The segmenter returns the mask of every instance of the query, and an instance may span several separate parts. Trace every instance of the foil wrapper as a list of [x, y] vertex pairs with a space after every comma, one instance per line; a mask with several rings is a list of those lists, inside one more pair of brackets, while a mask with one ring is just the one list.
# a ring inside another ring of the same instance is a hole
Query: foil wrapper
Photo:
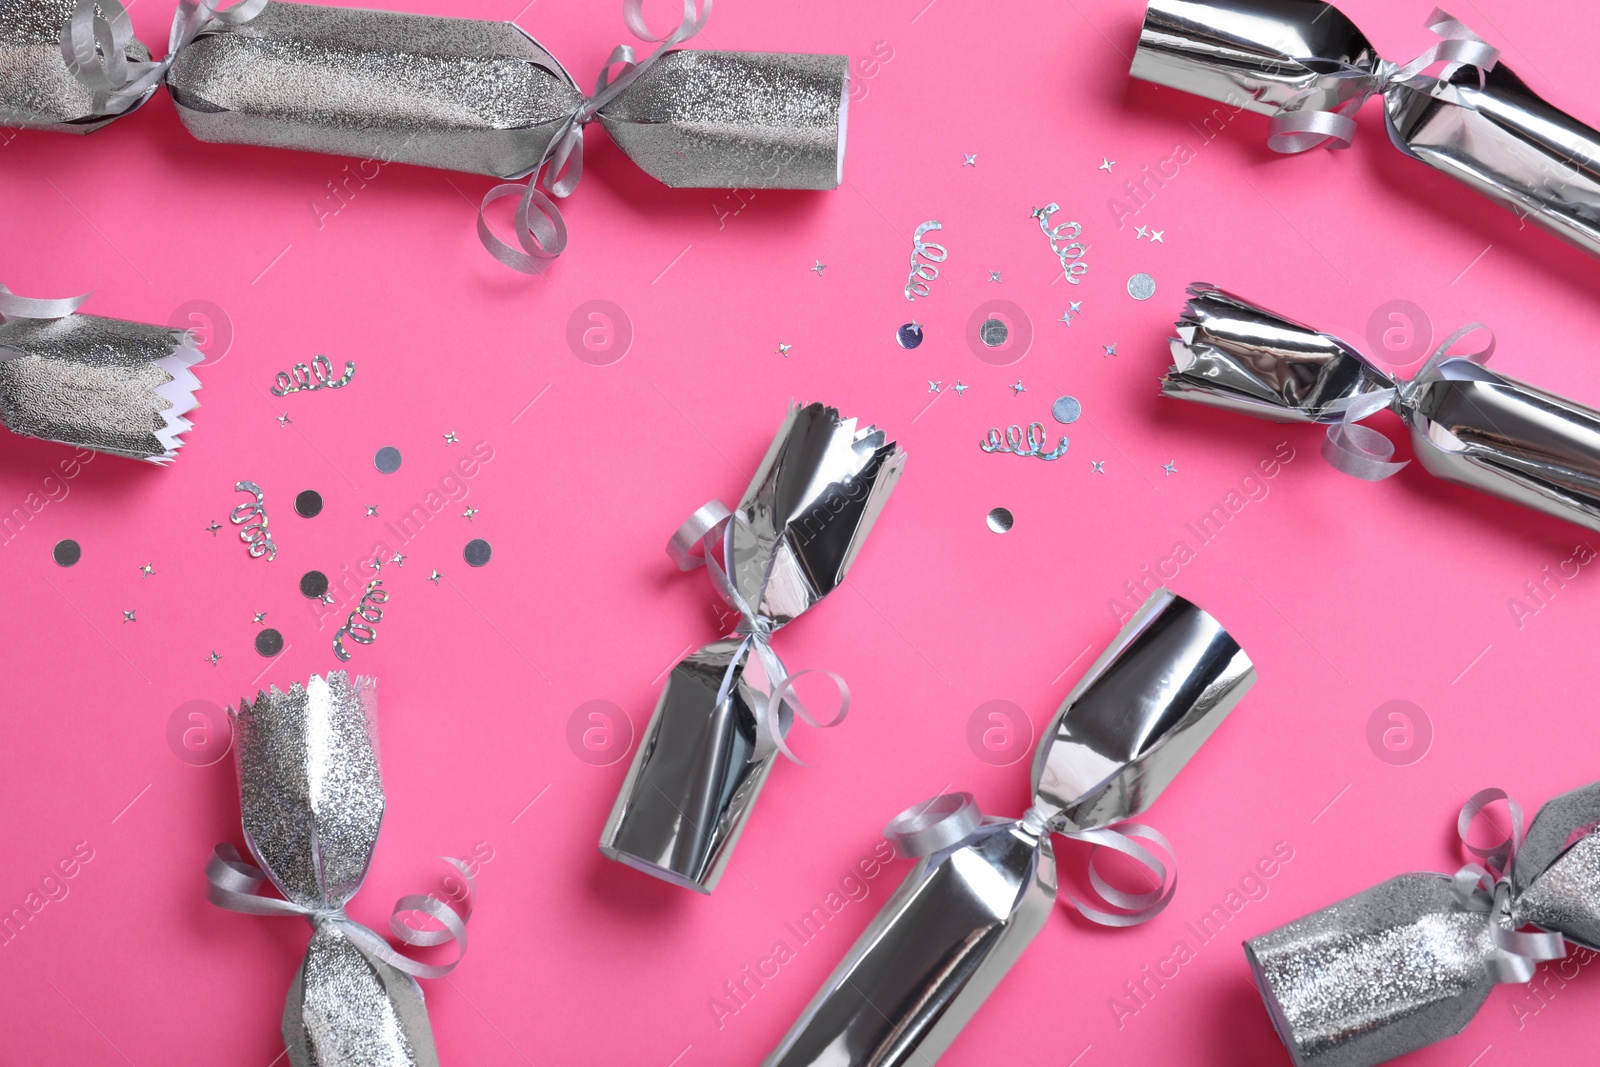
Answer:
[[761, 742], [759, 720], [778, 682], [782, 664], [770, 651], [762, 656], [750, 631], [773, 632], [812, 608], [844, 579], [901, 474], [905, 453], [877, 427], [864, 426], [819, 403], [792, 407], [726, 528], [724, 568], [733, 593], [753, 614], [738, 633], [698, 650], [673, 668], [601, 835], [603, 855], [677, 885], [708, 894], [715, 888], [779, 753]]
[[1537, 815], [1506, 879], [1503, 907], [1474, 909], [1464, 905], [1450, 875], [1424, 872], [1402, 875], [1245, 943], [1244, 951], [1275, 1027], [1297, 1067], [1371, 1067], [1461, 1032], [1497, 982], [1493, 962], [1504, 953], [1495, 943], [1494, 925], [1509, 931], [1530, 924], [1592, 949], [1600, 936], [1600, 842], [1591, 831], [1600, 815], [1599, 781], [1550, 801]]
[[1488, 369], [1466, 358], [1431, 359], [1410, 382], [1397, 382], [1340, 339], [1247, 302], [1212, 285], [1195, 283], [1170, 345], [1174, 363], [1161, 383], [1163, 394], [1282, 422], [1341, 424], [1351, 403], [1388, 395], [1388, 405], [1404, 422], [1418, 461], [1434, 475], [1587, 527], [1600, 530], [1600, 412]]
[[[62, 54], [62, 32], [72, 16], [77, 0], [5, 0], [0, 3], [0, 127], [49, 130], [72, 133], [90, 133], [143, 104], [156, 91], [153, 85], [133, 100], [114, 102], [86, 87], [67, 66]], [[148, 62], [151, 54], [143, 44], [134, 39], [123, 48], [126, 60], [136, 63]]]
[[[512, 178], [532, 173], [587, 98], [552, 54], [511, 23], [298, 4], [273, 0], [252, 20], [233, 26], [213, 19], [175, 58], [166, 80], [184, 124], [200, 140], [291, 148]], [[713, 51], [677, 51], [664, 54], [597, 115], [619, 147], [646, 171], [671, 186], [828, 189], [839, 185], [845, 125], [847, 57]]]
[[1594, 255], [1600, 250], [1600, 133], [1543, 100], [1501, 62], [1484, 72], [1471, 65], [1449, 66], [1438, 77], [1420, 73], [1405, 78], [1398, 65], [1382, 59], [1357, 27], [1338, 9], [1319, 0], [1150, 0], [1131, 67], [1132, 76], [1272, 117], [1303, 110], [1337, 111], [1373, 94], [1382, 96], [1389, 136], [1396, 147]]
[[[230, 711], [244, 836], [256, 863], [286, 900], [320, 915], [339, 914], [364, 881], [386, 807], [377, 746], [376, 681], [332, 671], [283, 692], [274, 687]], [[313, 920], [313, 936], [287, 996], [281, 1031], [292, 1067], [436, 1067], [438, 1062], [421, 988], [415, 979], [358, 947], [338, 924]]]
[[191, 425], [186, 415], [199, 404], [195, 394], [201, 385], [191, 368], [203, 359], [188, 331], [73, 312], [60, 318], [12, 318], [0, 325], [0, 424], [19, 434], [159, 464], [171, 463], [182, 444], [181, 436]]
[[916, 825], [921, 847], [901, 850], [922, 856], [774, 1051], [763, 1067], [924, 1067], [936, 1062], [1046, 923], [1057, 897], [1057, 872], [1051, 834], [1093, 833], [1146, 810], [1255, 681], [1252, 661], [1213, 617], [1163, 588], [1145, 603], [1070, 693], [1043, 735], [1033, 763], [1034, 805], [1022, 819], [980, 818], [966, 794], [944, 796], [909, 811], [888, 828]]

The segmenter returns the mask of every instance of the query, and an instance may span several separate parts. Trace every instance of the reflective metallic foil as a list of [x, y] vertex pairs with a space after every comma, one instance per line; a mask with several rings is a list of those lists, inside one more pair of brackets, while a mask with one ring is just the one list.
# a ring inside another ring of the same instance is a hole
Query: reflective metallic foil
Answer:
[[1163, 588], [1150, 598], [1069, 694], [1042, 738], [1034, 763], [1035, 806], [1023, 820], [990, 819], [962, 842], [921, 858], [771, 1055], [763, 1067], [928, 1067], [942, 1055], [1046, 923], [1057, 893], [1056, 863], [1049, 834], [1105, 826], [1145, 810], [1252, 685], [1256, 674], [1249, 658], [1211, 615]]
[[[1399, 390], [1392, 405], [1408, 427], [1417, 459], [1434, 475], [1593, 529], [1600, 529], [1600, 412], [1462, 359], [1448, 359]], [[1343, 341], [1254, 305], [1211, 285], [1195, 284], [1171, 344], [1174, 362], [1162, 384], [1164, 394], [1284, 422], [1337, 422], [1341, 416], [1327, 406], [1333, 401], [1388, 388], [1396, 384]]]
[[190, 368], [203, 358], [184, 330], [74, 313], [59, 319], [13, 319], [0, 325], [0, 423], [12, 432], [159, 464], [170, 463], [182, 445], [181, 436], [191, 425], [185, 415], [199, 404], [195, 396], [200, 384]]
[[[1545, 102], [1502, 63], [1489, 72], [1481, 89], [1477, 70], [1464, 67], [1446, 80], [1424, 75], [1388, 87], [1382, 95], [1391, 141], [1406, 153], [1451, 176], [1590, 253], [1600, 255], [1600, 133]], [[1341, 11], [1319, 0], [1150, 0], [1131, 68], [1132, 76], [1272, 116], [1301, 91], [1313, 91], [1308, 106], [1331, 110], [1361, 90], [1364, 79], [1334, 77], [1340, 69], [1382, 75], [1391, 69]]]
[[599, 115], [611, 139], [645, 171], [671, 187], [773, 188], [823, 190], [838, 187], [842, 177], [848, 96], [848, 60], [846, 56], [685, 50], [664, 54]]
[[[377, 749], [375, 680], [334, 672], [281, 692], [275, 687], [231, 712], [244, 835], [255, 860], [284, 897], [302, 906], [327, 911], [344, 907], [364, 880], [381, 824], [385, 802]], [[438, 1063], [420, 988], [413, 978], [363, 954], [338, 928], [317, 922], [302, 965], [288, 994], [283, 1019], [283, 1036], [293, 1067], [430, 1067]]]
[[[755, 709], [766, 701], [773, 687], [760, 658], [735, 637], [709, 644], [674, 667], [601, 836], [602, 854], [679, 885], [709, 893], [716, 885], [776, 757], [756, 752]], [[881, 430], [842, 418], [836, 409], [814, 404], [792, 409], [735, 511], [746, 521], [733, 524], [726, 566], [730, 579], [751, 609], [777, 629], [811, 608], [844, 579], [900, 475], [905, 455]], [[716, 701], [725, 677], [730, 679], [727, 698]]]
[[[155, 90], [154, 86], [126, 108], [109, 109], [69, 71], [62, 54], [62, 30], [71, 19], [77, 0], [0, 0], [0, 126], [77, 133], [91, 132], [143, 103]], [[128, 61], [147, 62], [151, 57], [144, 45], [134, 39], [123, 50]]]

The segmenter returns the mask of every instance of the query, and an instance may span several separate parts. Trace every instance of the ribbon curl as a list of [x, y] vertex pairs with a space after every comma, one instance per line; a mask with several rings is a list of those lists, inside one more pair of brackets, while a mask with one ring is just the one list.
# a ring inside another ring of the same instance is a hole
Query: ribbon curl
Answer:
[[[816, 729], [828, 729], [842, 724], [852, 705], [848, 685], [836, 672], [816, 667], [789, 674], [769, 645], [774, 623], [747, 604], [717, 557], [731, 558], [731, 539], [736, 524], [749, 524], [742, 513], [733, 513], [722, 501], [714, 499], [695, 511], [670, 538], [666, 550], [682, 572], [705, 566], [720, 597], [741, 616], [733, 634], [742, 641], [721, 681], [714, 705], [721, 705], [729, 696], [735, 683], [735, 673], [749, 650], [760, 659], [772, 688], [768, 699], [755, 707], [756, 747], [752, 759], [760, 762], [776, 751], [802, 766], [810, 766], [789, 748], [785, 740], [795, 718]], [[797, 694], [793, 683], [809, 674], [822, 674], [834, 683], [840, 694], [839, 710], [831, 720], [824, 723], [811, 714]]]
[[125, 7], [117, 0], [80, 0], [62, 31], [61, 52], [71, 74], [92, 93], [96, 109], [124, 111], [142, 101], [165, 76], [180, 49], [194, 40], [204, 25], [214, 18], [228, 25], [241, 25], [258, 16], [269, 0], [239, 0], [228, 8], [213, 0], [180, 0], [169, 34], [167, 54], [159, 61], [127, 61], [126, 48], [133, 40], [132, 24]]
[[[683, 15], [674, 28], [662, 37], [653, 36], [644, 20], [641, 0], [624, 0], [623, 22], [639, 41], [660, 44], [648, 57], [636, 59], [632, 45], [617, 45], [603, 64], [593, 93], [574, 107], [523, 184], [514, 182], [494, 186], [483, 198], [478, 212], [478, 232], [483, 246], [502, 264], [524, 273], [539, 274], [564, 251], [567, 243], [566, 222], [551, 196], [563, 198], [573, 193], [582, 175], [584, 128], [615, 98], [667, 51], [699, 34], [712, 12], [712, 0], [683, 0]], [[493, 232], [484, 213], [491, 203], [510, 196], [520, 197], [513, 216], [518, 247], [513, 247]], [[540, 184], [552, 195], [539, 191]], [[614, 78], [612, 69], [620, 65]]]
[[1442, 84], [1461, 66], [1475, 67], [1481, 88], [1485, 75], [1497, 65], [1500, 53], [1464, 24], [1441, 9], [1435, 7], [1425, 26], [1443, 39], [1406, 64], [1398, 65], [1379, 59], [1377, 70], [1370, 72], [1343, 62], [1340, 69], [1319, 76], [1343, 81], [1353, 87], [1353, 95], [1346, 96], [1342, 89], [1334, 94], [1342, 102], [1331, 108], [1315, 106], [1310, 101], [1327, 96], [1328, 89], [1312, 87], [1289, 99], [1269, 122], [1268, 145], [1275, 153], [1294, 154], [1325, 146], [1331, 149], [1349, 148], [1356, 132], [1355, 113], [1373, 96], [1382, 94], [1393, 85], [1409, 80], [1440, 61], [1451, 65], [1442, 72]]
[[[1486, 913], [1494, 953], [1485, 959], [1485, 968], [1495, 983], [1523, 984], [1533, 979], [1538, 963], [1566, 957], [1565, 937], [1559, 932], [1518, 932], [1513, 925], [1514, 890], [1508, 873], [1524, 838], [1524, 819], [1522, 806], [1499, 788], [1485, 788], [1466, 800], [1458, 816], [1457, 833], [1463, 847], [1484, 862], [1468, 862], [1452, 876], [1452, 891], [1458, 906], [1464, 910]], [[1474, 846], [1467, 835], [1473, 821], [1491, 802], [1506, 801], [1512, 824], [1508, 834], [1487, 846]]]

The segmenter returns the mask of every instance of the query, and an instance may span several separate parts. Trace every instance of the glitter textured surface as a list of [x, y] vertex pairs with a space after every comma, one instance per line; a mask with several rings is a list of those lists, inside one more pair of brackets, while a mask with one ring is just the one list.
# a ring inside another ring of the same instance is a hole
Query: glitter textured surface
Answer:
[[1518, 920], [1557, 931], [1587, 946], [1600, 946], [1600, 839], [1591, 832], [1570, 847], [1556, 861], [1534, 880], [1516, 901], [1515, 914]]
[[272, 2], [256, 18], [238, 27], [214, 24], [178, 54], [167, 80], [185, 125], [200, 140], [283, 147], [507, 177], [525, 173], [538, 163], [549, 141], [582, 96], [557, 62], [541, 47], [509, 23]]
[[178, 438], [190, 426], [183, 414], [195, 407], [199, 383], [189, 368], [202, 358], [188, 343], [186, 334], [170, 328], [76, 313], [60, 319], [15, 319], [0, 326], [0, 421], [12, 432], [158, 463], [169, 462], [183, 442]]
[[[92, 93], [67, 70], [61, 51], [61, 32], [72, 16], [76, 0], [3, 0], [0, 4], [0, 126], [55, 129], [64, 132], [90, 132], [128, 110], [108, 112], [96, 106]], [[147, 61], [151, 57], [144, 45], [134, 39], [124, 50], [129, 61]]]
[[832, 189], [840, 184], [845, 133], [848, 67], [845, 56], [687, 50], [671, 52], [659, 59], [599, 114], [602, 122], [615, 143], [646, 172], [671, 187], [706, 187]]
[[339, 930], [323, 925], [315, 931], [284, 1011], [284, 1039], [293, 1067], [423, 1067], [438, 1063], [426, 1018], [422, 992], [414, 979], [366, 956]]

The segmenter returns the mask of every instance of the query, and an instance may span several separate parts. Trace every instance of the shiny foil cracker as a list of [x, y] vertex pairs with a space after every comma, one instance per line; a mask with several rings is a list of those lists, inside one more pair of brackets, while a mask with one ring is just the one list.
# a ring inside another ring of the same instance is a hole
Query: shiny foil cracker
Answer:
[[1600, 944], [1600, 842], [1591, 831], [1600, 815], [1600, 783], [1594, 783], [1552, 800], [1539, 812], [1513, 862], [1509, 878], [1509, 915], [1500, 921], [1489, 911], [1463, 908], [1446, 874], [1414, 873], [1403, 875], [1244, 943], [1246, 956], [1273, 1023], [1297, 1067], [1372, 1067], [1462, 1031], [1496, 984], [1487, 963], [1496, 955], [1490, 924], [1498, 920], [1511, 929], [1531, 924], [1591, 949]]
[[[586, 97], [551, 53], [511, 23], [298, 4], [272, 0], [256, 18], [235, 27], [214, 20], [178, 53], [166, 79], [184, 124], [201, 140], [300, 149], [512, 178], [530, 174]], [[618, 146], [644, 170], [671, 186], [826, 189], [838, 186], [842, 164], [848, 67], [846, 57], [680, 50], [665, 54], [597, 116]]]
[[[62, 31], [72, 16], [77, 0], [0, 0], [0, 126], [74, 133], [89, 133], [142, 104], [154, 91], [154, 86], [124, 107], [111, 106], [73, 76], [62, 55]], [[146, 47], [133, 40], [124, 49], [127, 60], [141, 62], [151, 59]]]
[[1600, 412], [1496, 372], [1462, 357], [1429, 361], [1413, 381], [1398, 384], [1342, 340], [1248, 302], [1212, 285], [1195, 283], [1170, 345], [1174, 363], [1162, 383], [1163, 394], [1282, 422], [1340, 423], [1343, 404], [1393, 390], [1389, 405], [1406, 425], [1417, 459], [1434, 475], [1593, 529], [1600, 529]]
[[[343, 908], [364, 882], [383, 817], [385, 798], [377, 753], [376, 680], [335, 671], [281, 691], [274, 687], [230, 710], [244, 836], [255, 861], [284, 898], [304, 908], [331, 913]], [[338, 926], [313, 919], [313, 934], [284, 1006], [282, 1033], [292, 1067], [432, 1067], [438, 1063], [421, 989], [414, 978], [363, 952]]]
[[1480, 78], [1478, 67], [1462, 66], [1439, 77], [1424, 74], [1393, 81], [1397, 65], [1381, 59], [1357, 27], [1340, 10], [1319, 0], [1150, 0], [1131, 68], [1132, 76], [1269, 116], [1307, 108], [1331, 110], [1371, 91], [1381, 95], [1389, 138], [1396, 147], [1594, 255], [1600, 250], [1600, 133], [1543, 100], [1501, 62]]
[[879, 429], [842, 418], [835, 408], [813, 404], [792, 407], [738, 506], [726, 536], [726, 573], [739, 598], [756, 614], [739, 633], [701, 648], [673, 668], [603, 831], [599, 847], [606, 856], [670, 882], [705, 893], [715, 889], [778, 754], [760, 745], [756, 720], [779, 681], [747, 637], [751, 621], [775, 631], [811, 608], [843, 581], [901, 473], [905, 453]]
[[[763, 1067], [928, 1067], [941, 1056], [1047, 922], [1058, 893], [1052, 834], [1096, 831], [1146, 810], [1256, 680], [1251, 660], [1214, 618], [1188, 601], [1161, 588], [1137, 612], [1069, 694], [1042, 737], [1033, 762], [1034, 806], [1020, 819], [980, 818], [968, 795], [947, 795], [912, 809], [889, 826], [889, 837], [910, 823], [929, 839], [915, 850], [899, 840], [900, 851], [921, 857], [771, 1055]], [[932, 810], [950, 816], [942, 821], [925, 815]], [[964, 811], [966, 821], [944, 832]]]
[[203, 359], [188, 331], [76, 313], [53, 319], [12, 318], [0, 325], [0, 423], [12, 432], [159, 464], [171, 463], [182, 444], [181, 435], [191, 427], [186, 414], [199, 405], [195, 394], [201, 385], [191, 368]]

